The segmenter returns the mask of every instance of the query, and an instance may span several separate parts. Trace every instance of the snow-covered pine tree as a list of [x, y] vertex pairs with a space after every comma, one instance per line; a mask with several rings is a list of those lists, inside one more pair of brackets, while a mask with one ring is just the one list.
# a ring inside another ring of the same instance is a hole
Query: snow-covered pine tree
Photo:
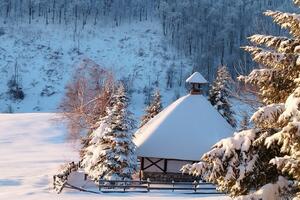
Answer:
[[[235, 133], [233, 137], [224, 139], [214, 145], [210, 151], [204, 154], [200, 162], [192, 165], [187, 165], [183, 167], [183, 171], [192, 174], [201, 176], [202, 179], [217, 184], [218, 189], [228, 193], [232, 196], [239, 196], [238, 199], [264, 200], [288, 198], [300, 199], [300, 105], [300, 22], [300, 14], [268, 11], [265, 14], [272, 17], [277, 24], [284, 28], [288, 29], [292, 38], [260, 35], [255, 35], [249, 38], [254, 45], [245, 47], [245, 50], [251, 53], [254, 61], [260, 64], [261, 68], [253, 70], [249, 75], [241, 78], [241, 80], [254, 85], [259, 89], [259, 94], [264, 105], [255, 112], [251, 118], [255, 128]], [[299, 7], [300, 5], [300, 0], [293, 0]], [[249, 194], [251, 188], [259, 190]]]
[[231, 106], [230, 103], [228, 99], [229, 97], [230, 85], [232, 81], [232, 79], [228, 71], [226, 66], [220, 66], [217, 71], [216, 78], [213, 83], [210, 89], [209, 94], [209, 100], [211, 103], [218, 111], [227, 121], [232, 127], [236, 127], [236, 121], [233, 115], [235, 113], [231, 110]]
[[[97, 110], [102, 110], [102, 112], [98, 112], [98, 120], [99, 121], [94, 124], [89, 123], [91, 124], [89, 128], [89, 131], [86, 136], [81, 138], [81, 144], [82, 146], [80, 152], [80, 158], [82, 159], [84, 155], [87, 155], [87, 148], [90, 144], [90, 142], [93, 138], [95, 136], [91, 134], [101, 125], [102, 119], [106, 119], [103, 117], [107, 116], [107, 107], [112, 98], [115, 89], [114, 82], [111, 78], [109, 81], [105, 83], [104, 87], [102, 88], [102, 92], [99, 97], [94, 98], [93, 101], [97, 101], [98, 102], [93, 105], [93, 108], [97, 107], [96, 111]], [[94, 120], [91, 121], [95, 122], [97, 119], [95, 113], [93, 113], [93, 116], [88, 116]], [[74, 119], [72, 123], [75, 123], [76, 119], [75, 121]], [[71, 121], [73, 117], [70, 117]]]
[[113, 96], [110, 106], [107, 109], [107, 116], [102, 118], [99, 122], [99, 127], [89, 135], [90, 139], [88, 145], [84, 151], [85, 152], [82, 159], [81, 164], [84, 170], [93, 181], [98, 182], [99, 178], [107, 180], [130, 180], [137, 167], [137, 158], [135, 152], [135, 145], [133, 142], [133, 136], [132, 130], [134, 127], [134, 122], [127, 108], [128, 104], [128, 99], [126, 96], [123, 85], [119, 85], [116, 92]]
[[154, 117], [160, 112], [161, 112], [162, 108], [161, 97], [159, 90], [156, 90], [152, 97], [152, 100], [149, 106], [146, 107], [145, 111], [145, 115], [142, 117], [140, 127], [144, 126], [148, 121]]

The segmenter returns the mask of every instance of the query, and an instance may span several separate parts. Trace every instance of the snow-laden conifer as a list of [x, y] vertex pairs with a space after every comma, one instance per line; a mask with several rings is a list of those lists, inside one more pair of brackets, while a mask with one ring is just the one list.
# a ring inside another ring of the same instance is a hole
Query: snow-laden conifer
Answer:
[[152, 100], [149, 106], [146, 107], [144, 116], [142, 117], [140, 127], [144, 126], [147, 122], [157, 115], [158, 113], [162, 111], [161, 95], [160, 94], [159, 90], [158, 90], [153, 94], [152, 99]]
[[133, 136], [132, 130], [134, 127], [134, 123], [131, 117], [131, 114], [128, 110], [128, 99], [126, 96], [123, 85], [119, 85], [116, 92], [112, 98], [111, 105], [107, 109], [107, 116], [100, 119], [98, 128], [89, 135], [89, 143], [84, 151], [81, 163], [82, 166], [90, 178], [96, 182], [100, 179], [111, 180], [130, 180], [137, 167], [137, 158], [135, 152], [135, 145], [133, 142]]
[[[202, 179], [215, 183], [221, 191], [227, 192], [232, 196], [238, 197], [239, 200], [300, 199], [300, 105], [300, 64], [299, 60], [300, 40], [300, 15], [280, 12], [267, 11], [265, 14], [272, 17], [281, 27], [289, 30], [292, 38], [259, 35], [255, 35], [249, 38], [254, 46], [245, 47], [245, 50], [251, 53], [254, 61], [260, 64], [260, 68], [254, 70], [247, 76], [240, 77], [240, 80], [257, 87], [259, 91], [258, 94], [264, 105], [260, 108], [252, 115], [251, 119], [255, 128], [234, 133], [234, 136], [222, 140], [213, 146], [211, 150], [202, 156], [201, 161], [192, 165], [187, 165], [183, 167], [183, 171], [196, 175], [201, 176]], [[298, 5], [300, 4], [298, 0], [293, 1]], [[251, 193], [251, 189], [256, 189], [256, 192]]]
[[218, 68], [216, 78], [213, 83], [210, 89], [209, 94], [209, 100], [211, 103], [227, 121], [231, 126], [236, 127], [236, 121], [233, 115], [234, 113], [231, 108], [231, 106], [229, 100], [230, 91], [230, 87], [232, 80], [230, 75], [226, 67], [227, 66], [222, 66]]

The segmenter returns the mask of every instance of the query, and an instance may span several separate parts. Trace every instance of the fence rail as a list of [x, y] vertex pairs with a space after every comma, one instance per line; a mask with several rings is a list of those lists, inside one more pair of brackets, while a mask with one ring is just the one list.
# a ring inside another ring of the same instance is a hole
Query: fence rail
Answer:
[[193, 191], [194, 193], [209, 194], [223, 194], [219, 192], [217, 192], [216, 188], [213, 184], [209, 183], [201, 182], [197, 181], [191, 182], [174, 182], [176, 181], [166, 182], [150, 181], [150, 179], [138, 181], [137, 180], [125, 181], [113, 181], [100, 179], [99, 182], [99, 191], [104, 192], [117, 192], [121, 190], [123, 192], [134, 191], [138, 191], [135, 189], [139, 189], [139, 191], [144, 192], [149, 192], [155, 190], [170, 190], [173, 192], [177, 190], [180, 191]]

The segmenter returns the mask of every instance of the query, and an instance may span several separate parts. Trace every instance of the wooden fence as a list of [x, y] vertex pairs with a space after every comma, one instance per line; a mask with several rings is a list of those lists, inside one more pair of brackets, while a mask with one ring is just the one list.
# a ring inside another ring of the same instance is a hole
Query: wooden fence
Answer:
[[198, 194], [223, 194], [219, 192], [217, 192], [216, 188], [213, 184], [209, 183], [195, 181], [193, 182], [174, 182], [176, 181], [166, 182], [150, 181], [149, 179], [145, 180], [137, 181], [133, 180], [129, 181], [112, 181], [100, 179], [99, 182], [99, 191], [104, 192], [127, 192], [131, 191], [138, 192], [149, 192], [155, 190], [169, 190], [173, 192], [177, 190], [180, 191], [191, 191]]

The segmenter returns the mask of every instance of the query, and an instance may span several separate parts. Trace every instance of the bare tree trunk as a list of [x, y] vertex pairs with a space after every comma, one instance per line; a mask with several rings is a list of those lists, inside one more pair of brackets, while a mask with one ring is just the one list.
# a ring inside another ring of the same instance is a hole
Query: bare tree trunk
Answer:
[[28, 18], [29, 22], [28, 20], [29, 24], [31, 24], [31, 20], [32, 8], [32, 4], [31, 0], [29, 0], [28, 11]]
[[55, 14], [56, 4], [56, 0], [53, 0], [52, 13], [52, 24], [54, 24], [55, 20]]
[[94, 20], [94, 25], [97, 25], [97, 20], [99, 12], [98, 8], [97, 7], [96, 10]]

